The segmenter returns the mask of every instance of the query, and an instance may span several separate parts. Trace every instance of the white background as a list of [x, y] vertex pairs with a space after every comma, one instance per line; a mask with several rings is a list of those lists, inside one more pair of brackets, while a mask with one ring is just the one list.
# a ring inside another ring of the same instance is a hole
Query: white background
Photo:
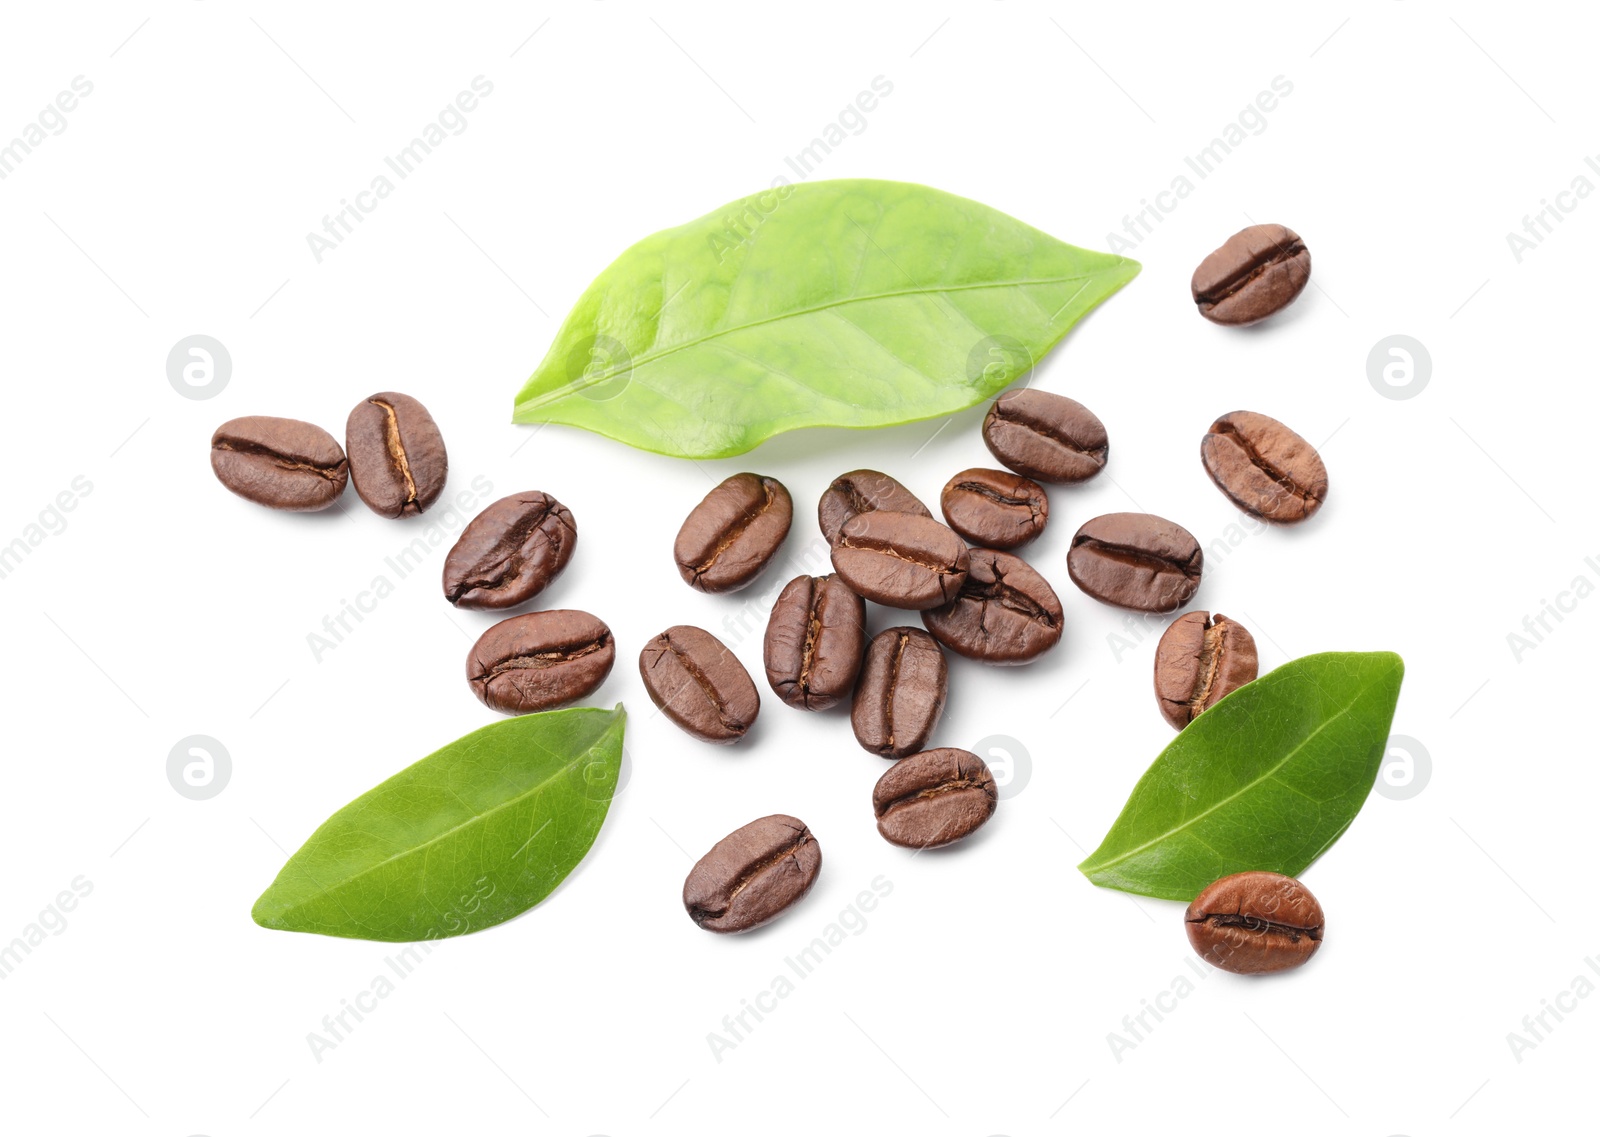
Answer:
[[[1299, 6], [837, 5], [246, 8], [192, 2], [8, 9], [0, 83], [0, 139], [11, 138], [81, 74], [94, 89], [0, 184], [7, 420], [0, 545], [18, 537], [80, 475], [93, 487], [3, 581], [7, 772], [0, 800], [0, 941], [10, 942], [81, 875], [93, 890], [0, 984], [0, 1097], [8, 1131], [223, 1135], [334, 1131], [604, 1133], [903, 1131], [949, 1134], [1260, 1129], [1373, 1134], [1501, 1133], [1590, 1108], [1600, 998], [1585, 999], [1518, 1061], [1506, 1039], [1600, 957], [1594, 889], [1593, 651], [1600, 601], [1586, 598], [1518, 659], [1506, 638], [1593, 567], [1594, 249], [1600, 202], [1584, 200], [1519, 264], [1505, 236], [1574, 181], [1599, 144], [1585, 9], [1403, 3]], [[511, 426], [511, 401], [585, 284], [631, 241], [760, 189], [880, 74], [894, 89], [813, 176], [895, 177], [967, 195], [1092, 249], [1183, 172], [1195, 188], [1133, 252], [1144, 273], [1070, 334], [1034, 381], [1088, 403], [1109, 426], [1113, 459], [1094, 485], [1053, 491], [1051, 529], [1027, 554], [1060, 591], [1069, 623], [1064, 645], [1026, 670], [954, 662], [941, 745], [1010, 735], [1029, 759], [996, 764], [1012, 795], [966, 846], [915, 857], [876, 836], [867, 798], [885, 764], [856, 747], [843, 712], [805, 716], [769, 694], [753, 736], [735, 749], [699, 745], [652, 711], [634, 666], [641, 642], [672, 622], [698, 623], [725, 637], [758, 679], [765, 603], [814, 541], [813, 502], [837, 472], [878, 466], [932, 502], [950, 473], [987, 462], [976, 409], [937, 426], [791, 435], [727, 462], [671, 461], [570, 429]], [[488, 717], [461, 678], [465, 649], [493, 617], [448, 609], [436, 585], [442, 550], [318, 662], [306, 640], [430, 521], [382, 521], [353, 497], [322, 516], [275, 515], [227, 494], [206, 467], [210, 431], [244, 413], [302, 417], [340, 433], [350, 406], [384, 388], [410, 392], [431, 407], [451, 450], [451, 491], [546, 489], [573, 508], [582, 533], [576, 560], [545, 600], [597, 612], [616, 630], [620, 660], [595, 702], [628, 704], [631, 777], [581, 869], [525, 918], [441, 945], [319, 1063], [306, 1036], [372, 984], [393, 946], [266, 932], [248, 913], [285, 858], [335, 807]], [[1073, 589], [1063, 566], [1069, 535], [1092, 514], [1140, 507], [1179, 520], [1210, 547], [1240, 519], [1200, 470], [1196, 444], [1214, 416], [1241, 407], [1277, 415], [1325, 450], [1333, 496], [1310, 525], [1250, 535], [1211, 562], [1197, 603], [1254, 628], [1265, 668], [1317, 650], [1395, 649], [1409, 664], [1395, 727], [1431, 754], [1431, 778], [1407, 800], [1375, 795], [1343, 840], [1304, 877], [1329, 912], [1326, 947], [1302, 972], [1266, 982], [1213, 973], [1119, 1060], [1107, 1038], [1190, 971], [1179, 906], [1096, 890], [1074, 870], [1170, 734], [1149, 691], [1153, 634], [1119, 652], [1124, 617]], [[825, 849], [822, 880], [805, 903], [760, 934], [713, 938], [685, 919], [678, 894], [690, 861], [735, 826], [775, 810], [803, 817]], [[746, 468], [782, 478], [798, 504], [784, 559], [746, 595], [707, 597], [686, 589], [668, 559], [675, 527], [714, 481]], [[1291, 224], [1312, 248], [1315, 284], [1284, 316], [1253, 332], [1213, 327], [1194, 314], [1186, 283], [1199, 258], [1251, 219]], [[480, 74], [494, 92], [342, 245], [316, 262], [305, 239]], [[852, 936], [719, 1063], [706, 1040], [879, 875], [894, 889]], [[232, 756], [231, 781], [210, 801], [186, 800], [167, 781], [168, 750], [192, 733], [217, 738]], [[214, 399], [183, 398], [165, 375], [168, 349], [195, 332], [227, 345], [232, 378]], [[1368, 379], [1368, 351], [1395, 332], [1427, 345], [1433, 378], [1413, 399], [1386, 398]], [[1206, 180], [1184, 166], [1280, 74], [1294, 90]]]

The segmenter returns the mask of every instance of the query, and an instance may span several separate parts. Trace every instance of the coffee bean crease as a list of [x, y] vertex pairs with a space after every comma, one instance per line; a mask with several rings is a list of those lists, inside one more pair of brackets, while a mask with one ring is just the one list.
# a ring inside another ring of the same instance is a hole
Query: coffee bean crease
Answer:
[[1240, 292], [1257, 279], [1278, 266], [1293, 260], [1306, 252], [1306, 245], [1297, 234], [1286, 242], [1273, 242], [1274, 251], [1271, 255], [1254, 263], [1243, 264], [1235, 271], [1209, 287], [1198, 292], [1194, 298], [1200, 301], [1216, 304]]

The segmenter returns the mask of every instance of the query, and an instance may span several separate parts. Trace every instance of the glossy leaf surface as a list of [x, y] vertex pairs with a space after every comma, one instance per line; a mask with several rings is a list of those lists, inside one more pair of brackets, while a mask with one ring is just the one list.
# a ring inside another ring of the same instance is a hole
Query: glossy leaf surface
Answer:
[[578, 708], [515, 717], [479, 729], [439, 749], [338, 810], [295, 852], [251, 911], [257, 923], [270, 928], [385, 941], [413, 941], [465, 934], [510, 919], [543, 900], [586, 856], [606, 816], [621, 767], [625, 714], [620, 704], [613, 710]]
[[1236, 872], [1261, 869], [1296, 877], [1344, 833], [1365, 801], [1382, 763], [1404, 669], [1399, 655], [1380, 653], [1324, 653], [1295, 660], [1232, 692], [1182, 730], [1143, 775], [1102, 844], [1078, 868], [1097, 885], [1160, 898], [1189, 901], [1214, 880]]

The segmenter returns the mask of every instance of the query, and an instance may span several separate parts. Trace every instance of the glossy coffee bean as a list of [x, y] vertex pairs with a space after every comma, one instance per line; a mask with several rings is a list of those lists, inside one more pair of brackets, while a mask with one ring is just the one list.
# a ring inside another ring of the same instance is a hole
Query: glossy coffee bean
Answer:
[[940, 643], [963, 656], [991, 664], [1011, 665], [1028, 663], [1060, 642], [1063, 631], [1063, 610], [1055, 591], [1038, 572], [1015, 554], [977, 548], [970, 553], [969, 573], [956, 599], [948, 605], [920, 613], [925, 627]]
[[887, 770], [874, 787], [873, 802], [879, 833], [892, 844], [912, 848], [937, 848], [962, 839], [981, 827], [994, 813], [998, 799], [994, 780], [985, 763], [973, 753], [957, 748], [942, 748], [914, 754], [897, 762]]
[[324, 429], [298, 420], [266, 416], [250, 416], [232, 419], [216, 429], [211, 440], [211, 465], [218, 480], [232, 492], [255, 503], [279, 510], [308, 512], [321, 510], [333, 505], [344, 491], [348, 476], [347, 457], [335, 439]]
[[931, 518], [931, 511], [898, 481], [888, 475], [872, 470], [857, 470], [842, 475], [835, 479], [818, 502], [818, 522], [825, 538], [831, 545], [836, 544], [844, 524], [858, 514], [879, 510], [915, 514]]
[[774, 605], [765, 634], [764, 661], [768, 683], [787, 705], [802, 709], [823, 711], [850, 695], [860, 668], [866, 640], [864, 602], [834, 574], [820, 577], [799, 576], [786, 585]]
[[867, 599], [893, 607], [916, 610], [939, 606], [954, 599], [966, 577], [968, 562], [967, 546], [953, 530], [929, 517], [914, 514], [876, 511], [857, 515], [845, 524], [831, 553], [836, 572], [853, 591]]
[[893, 627], [879, 633], [869, 644], [854, 693], [851, 716], [852, 731], [864, 749], [887, 758], [902, 758], [925, 748], [946, 704], [948, 678], [948, 664], [937, 642], [924, 630], [911, 627]]
[[466, 676], [475, 695], [490, 708], [506, 714], [524, 714], [548, 709], [586, 697], [599, 687], [611, 670], [615, 659], [615, 643], [608, 625], [589, 613], [575, 610], [548, 610], [503, 619], [485, 631], [467, 655]]
[[1031, 542], [1041, 534], [1047, 522], [1049, 505], [1045, 490], [1032, 479], [1000, 470], [972, 468], [955, 475], [946, 485], [941, 495], [941, 510], [950, 527], [972, 544], [991, 549], [1010, 550]]
[[445, 598], [454, 606], [471, 609], [502, 609], [521, 604], [537, 596], [561, 573], [571, 559], [576, 542], [576, 527], [571, 512], [552, 496], [535, 490], [507, 496], [486, 507], [467, 525], [446, 558], [442, 573]]
[[1201, 315], [1218, 324], [1237, 326], [1252, 324], [1282, 310], [1299, 296], [1311, 276], [1311, 255], [1297, 233], [1280, 224], [1260, 224], [1241, 230], [1203, 260], [1192, 276], [1191, 293]]
[[721, 840], [693, 866], [685, 882], [681, 899], [691, 919], [701, 928], [723, 934], [745, 932], [771, 922], [804, 897], [815, 883], [821, 867], [820, 846], [803, 822], [789, 815], [776, 814], [748, 823]]
[[1275, 973], [1301, 966], [1318, 950], [1323, 939], [1324, 917], [1320, 903], [1295, 879], [1272, 872], [1250, 871], [1227, 876], [1206, 887], [1186, 909], [1186, 928], [1191, 945], [1206, 961], [1223, 970], [1241, 974]]
[[448, 459], [441, 433], [427, 409], [413, 397], [395, 392], [383, 392], [367, 398], [353, 409], [347, 420], [346, 439], [351, 479], [359, 496], [376, 514], [389, 518], [420, 514], [439, 498], [447, 479]]
[[1007, 391], [992, 406], [982, 427], [983, 439], [996, 458], [1007, 468], [1033, 479], [1049, 483], [1078, 483], [1093, 477], [1105, 466], [1109, 449], [1104, 423], [1083, 405], [1067, 397], [1035, 389], [1025, 388]]
[[786, 488], [775, 479], [742, 472], [721, 482], [699, 503], [684, 522], [674, 544], [674, 558], [682, 579], [698, 590], [711, 593], [731, 592], [746, 587], [760, 574], [780, 547], [789, 530], [792, 517], [792, 501]]
[[1277, 420], [1255, 412], [1235, 411], [1216, 420], [1202, 441], [1201, 454], [1205, 469], [1219, 489], [1241, 510], [1268, 521], [1287, 524], [1306, 520], [1321, 507], [1328, 493], [1328, 472], [1318, 452], [1298, 434]]
[[1179, 616], [1164, 632], [1156, 648], [1154, 667], [1154, 687], [1162, 715], [1175, 729], [1181, 729], [1227, 694], [1258, 677], [1257, 645], [1247, 629], [1219, 613], [1214, 617], [1202, 610]]
[[682, 625], [670, 628], [647, 643], [640, 654], [640, 673], [651, 700], [677, 725], [695, 738], [714, 743], [733, 743], [744, 737], [759, 712], [759, 695], [747, 671], [731, 651], [714, 636], [698, 627]]
[[1151, 514], [1116, 513], [1099, 516], [1085, 523], [1075, 535], [1067, 559], [1070, 578], [1085, 593], [1108, 604], [1142, 611], [1163, 612], [1175, 610], [1192, 599], [1201, 582], [1203, 553], [1195, 538], [1179, 525]]

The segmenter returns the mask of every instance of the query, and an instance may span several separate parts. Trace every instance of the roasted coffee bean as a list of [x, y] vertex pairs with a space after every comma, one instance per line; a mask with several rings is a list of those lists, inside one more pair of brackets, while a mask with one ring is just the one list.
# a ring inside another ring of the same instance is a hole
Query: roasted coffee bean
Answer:
[[1185, 528], [1152, 514], [1116, 513], [1099, 516], [1085, 523], [1074, 536], [1067, 560], [1070, 578], [1085, 593], [1108, 604], [1149, 612], [1168, 612], [1180, 607], [1193, 597], [1201, 582], [1203, 555], [1200, 545]]
[[979, 549], [971, 550], [969, 572], [957, 598], [948, 605], [920, 613], [924, 625], [939, 642], [959, 654], [986, 663], [1008, 665], [1028, 663], [1060, 642], [1063, 631], [1063, 610], [1055, 591], [1037, 571], [1016, 555], [993, 550]]
[[490, 708], [506, 714], [522, 714], [544, 710], [588, 696], [599, 687], [611, 670], [615, 659], [615, 642], [608, 626], [590, 613], [574, 610], [547, 610], [504, 619], [486, 630], [468, 654], [466, 672], [473, 693]]
[[540, 593], [563, 571], [572, 556], [577, 537], [573, 515], [559, 501], [542, 492], [530, 491], [507, 496], [491, 504], [470, 521], [446, 558], [443, 570], [443, 593], [453, 606], [471, 609], [503, 609], [526, 602]]
[[803, 822], [791, 816], [776, 813], [749, 823], [721, 840], [693, 866], [684, 884], [683, 903], [691, 919], [700, 927], [716, 933], [742, 933], [771, 922], [804, 897], [815, 882], [821, 868], [820, 846]]
[[1304, 964], [1317, 951], [1323, 938], [1324, 918], [1320, 903], [1295, 879], [1272, 872], [1250, 871], [1227, 876], [1206, 887], [1186, 909], [1186, 928], [1191, 945], [1209, 964], [1239, 974], [1269, 973], [1291, 969]]
[[211, 465], [218, 480], [232, 492], [251, 501], [274, 509], [305, 512], [323, 510], [336, 502], [345, 489], [349, 471], [346, 455], [334, 438], [322, 428], [298, 420], [266, 416], [248, 416], [230, 420], [218, 428], [211, 438]]
[[1025, 387], [1005, 392], [990, 409], [982, 427], [983, 439], [996, 458], [1009, 469], [1039, 481], [1053, 483], [1079, 483], [1096, 475], [1105, 465], [1108, 455], [1108, 439], [1104, 425], [1087, 407], [1067, 397]]
[[1255, 412], [1235, 411], [1216, 420], [1202, 440], [1202, 462], [1216, 486], [1241, 510], [1268, 521], [1287, 524], [1306, 520], [1321, 507], [1328, 493], [1328, 472], [1318, 452], [1302, 437], [1277, 420]]
[[1204, 259], [1193, 274], [1191, 284], [1192, 296], [1202, 316], [1218, 324], [1237, 326], [1253, 324], [1283, 309], [1297, 298], [1308, 282], [1311, 270], [1311, 256], [1298, 234], [1279, 224], [1258, 224], [1242, 229]]
[[912, 848], [937, 848], [962, 839], [983, 825], [994, 813], [997, 802], [996, 786], [987, 765], [972, 752], [955, 748], [941, 748], [914, 754], [897, 762], [887, 770], [874, 787], [873, 802], [879, 833], [892, 844]]
[[674, 544], [674, 557], [681, 577], [694, 588], [709, 593], [731, 592], [747, 586], [759, 575], [780, 547], [789, 530], [792, 517], [792, 501], [785, 487], [775, 479], [743, 472], [721, 482], [695, 507], [683, 524]]
[[831, 545], [836, 544], [844, 524], [858, 514], [879, 510], [908, 513], [931, 517], [931, 511], [898, 481], [888, 475], [872, 470], [857, 470], [838, 476], [822, 496], [818, 505], [818, 522], [825, 538]]
[[953, 600], [967, 576], [968, 558], [967, 546], [953, 530], [929, 517], [881, 510], [857, 515], [845, 524], [831, 554], [835, 571], [852, 590], [866, 598], [889, 606], [915, 610], [939, 606]]
[[764, 641], [764, 661], [768, 683], [787, 705], [808, 710], [825, 710], [850, 695], [859, 671], [866, 639], [864, 602], [834, 574], [820, 577], [799, 576], [786, 585], [773, 606]]
[[698, 627], [679, 625], [670, 628], [647, 643], [640, 655], [640, 672], [649, 697], [668, 717], [691, 736], [713, 743], [734, 743], [743, 737], [755, 720], [759, 709], [759, 694], [747, 671], [731, 651], [714, 636]]
[[1164, 632], [1155, 650], [1154, 687], [1163, 717], [1179, 731], [1226, 695], [1258, 677], [1258, 659], [1255, 641], [1247, 629], [1219, 613], [1214, 618], [1204, 610], [1180, 615]]
[[893, 627], [877, 634], [868, 647], [854, 695], [851, 716], [852, 730], [864, 749], [887, 758], [902, 758], [925, 748], [946, 704], [948, 664], [937, 642], [925, 631], [911, 627]]
[[445, 486], [448, 467], [446, 449], [438, 427], [425, 407], [413, 397], [395, 392], [383, 392], [369, 397], [353, 409], [347, 421], [346, 437], [351, 479], [359, 496], [375, 513], [390, 518], [419, 514], [435, 503]]
[[946, 485], [941, 495], [941, 510], [950, 527], [972, 544], [992, 549], [1011, 550], [1032, 541], [1042, 533], [1048, 518], [1048, 499], [1042, 487], [1031, 479], [1000, 470], [972, 468], [955, 475]]

